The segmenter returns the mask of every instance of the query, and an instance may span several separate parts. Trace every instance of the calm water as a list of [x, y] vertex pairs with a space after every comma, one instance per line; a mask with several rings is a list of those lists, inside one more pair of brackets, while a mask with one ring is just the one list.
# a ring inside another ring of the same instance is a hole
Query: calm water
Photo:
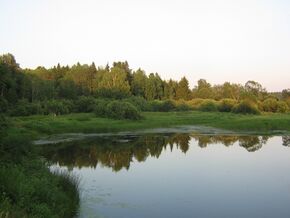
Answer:
[[66, 142], [45, 146], [45, 157], [56, 167], [66, 168], [81, 177], [81, 204], [79, 217], [122, 217], [127, 218], [184, 217], [212, 217], [216, 218], [237, 217], [271, 217], [275, 218], [290, 217], [290, 146], [290, 136], [276, 136], [272, 137], [260, 136], [212, 135], [200, 135], [196, 133], [187, 133], [169, 134], [150, 134], [95, 137], [80, 141]]

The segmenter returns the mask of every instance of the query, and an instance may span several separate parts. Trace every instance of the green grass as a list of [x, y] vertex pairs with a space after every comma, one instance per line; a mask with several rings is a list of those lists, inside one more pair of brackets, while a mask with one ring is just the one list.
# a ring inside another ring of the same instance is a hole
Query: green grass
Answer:
[[84, 113], [65, 115], [55, 117], [51, 116], [35, 116], [11, 118], [12, 127], [9, 131], [24, 132], [31, 134], [34, 137], [45, 135], [65, 133], [76, 133], [80, 132], [85, 133], [110, 132], [163, 127], [167, 127], [181, 125], [201, 125], [224, 129], [239, 131], [250, 131], [265, 132], [265, 133], [276, 130], [277, 131], [290, 131], [290, 114], [273, 114], [271, 113], [259, 115], [245, 115], [229, 113], [213, 112], [202, 112], [195, 111], [191, 112], [150, 112], [142, 113], [143, 119], [137, 121], [127, 120], [116, 120], [96, 117], [94, 114]]
[[11, 164], [0, 166], [0, 180], [1, 178], [0, 187], [1, 192], [0, 195], [0, 218], [2, 213], [3, 217], [38, 217], [49, 218], [72, 217], [76, 214], [79, 204], [78, 181], [76, 178], [67, 173], [61, 172], [51, 173], [44, 163], [36, 159], [27, 159], [19, 164]]

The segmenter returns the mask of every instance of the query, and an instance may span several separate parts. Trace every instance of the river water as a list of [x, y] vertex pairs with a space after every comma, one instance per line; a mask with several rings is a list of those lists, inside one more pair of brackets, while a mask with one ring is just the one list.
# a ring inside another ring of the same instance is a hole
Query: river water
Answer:
[[78, 217], [141, 218], [177, 217], [184, 218], [190, 217], [224, 218], [230, 217], [277, 218], [290, 217], [290, 136], [267, 136], [214, 133], [171, 131], [157, 131], [139, 134], [134, 133], [110, 135], [97, 135], [69, 141], [59, 141], [53, 144], [43, 145], [44, 156], [51, 164], [51, 168], [59, 168], [70, 171], [80, 178], [81, 203]]

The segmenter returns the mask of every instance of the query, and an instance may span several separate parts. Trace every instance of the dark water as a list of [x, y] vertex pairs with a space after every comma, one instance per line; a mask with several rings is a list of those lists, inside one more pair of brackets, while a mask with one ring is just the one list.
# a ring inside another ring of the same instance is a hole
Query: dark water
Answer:
[[56, 167], [66, 168], [81, 177], [81, 198], [80, 217], [122, 217], [126, 218], [185, 217], [212, 217], [216, 218], [237, 217], [253, 217], [290, 218], [290, 136], [272, 136], [203, 135], [183, 133], [173, 134], [153, 134], [110, 136], [96, 137], [85, 140], [52, 144], [44, 146], [44, 156]]

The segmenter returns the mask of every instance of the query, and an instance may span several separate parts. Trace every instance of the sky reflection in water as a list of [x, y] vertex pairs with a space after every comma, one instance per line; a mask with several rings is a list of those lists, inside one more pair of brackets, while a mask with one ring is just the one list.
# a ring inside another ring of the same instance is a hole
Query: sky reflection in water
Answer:
[[80, 217], [219, 217], [290, 217], [289, 203], [290, 199], [290, 136], [270, 136], [201, 135], [181, 133], [177, 134], [156, 134], [98, 137], [80, 141], [66, 142], [44, 146], [44, 156], [55, 166], [66, 168], [80, 176], [81, 180], [81, 201]]

